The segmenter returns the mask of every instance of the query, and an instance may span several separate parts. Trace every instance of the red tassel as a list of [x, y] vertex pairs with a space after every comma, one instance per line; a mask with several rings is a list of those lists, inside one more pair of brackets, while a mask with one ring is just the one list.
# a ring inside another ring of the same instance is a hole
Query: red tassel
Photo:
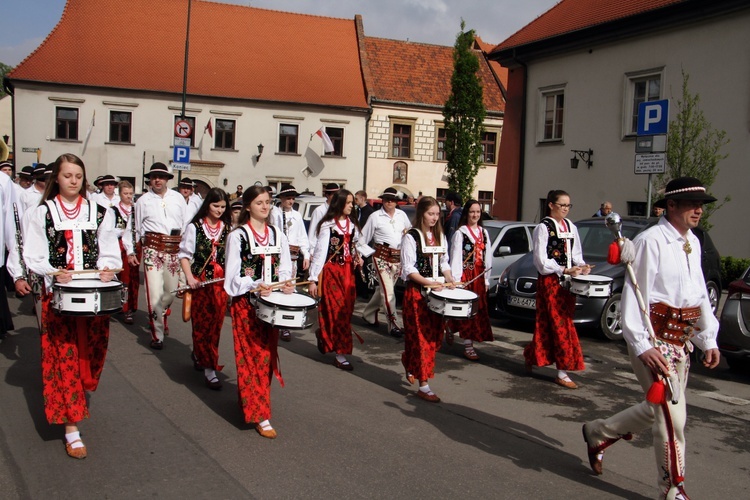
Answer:
[[648, 391], [646, 398], [650, 403], [656, 404], [660, 404], [666, 401], [666, 388], [664, 382], [660, 380], [655, 382], [654, 382]]
[[607, 262], [612, 265], [616, 265], [620, 263], [620, 247], [617, 241], [614, 241], [610, 244], [608, 253]]

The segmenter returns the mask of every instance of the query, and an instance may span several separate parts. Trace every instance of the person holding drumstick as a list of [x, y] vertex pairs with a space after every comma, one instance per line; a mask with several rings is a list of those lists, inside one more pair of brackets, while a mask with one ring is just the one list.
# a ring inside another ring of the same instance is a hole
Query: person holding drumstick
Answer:
[[580, 237], [576, 226], [566, 217], [572, 207], [569, 194], [561, 190], [551, 190], [547, 196], [547, 215], [535, 229], [533, 233], [534, 248], [533, 253], [535, 266], [539, 274], [537, 283], [535, 331], [531, 342], [524, 349], [525, 367], [526, 373], [531, 373], [533, 366], [545, 366], [555, 363], [558, 371], [555, 383], [569, 389], [576, 389], [577, 385], [568, 376], [568, 371], [579, 371], [584, 369], [584, 361], [581, 348], [573, 321], [575, 309], [575, 296], [569, 292], [569, 278], [589, 274], [592, 267], [584, 263]]
[[447, 242], [440, 223], [440, 207], [435, 197], [423, 196], [418, 203], [415, 218], [415, 226], [403, 236], [401, 247], [402, 278], [406, 283], [403, 301], [403, 316], [405, 331], [405, 349], [402, 355], [402, 363], [405, 368], [407, 381], [412, 385], [418, 378], [419, 384], [418, 397], [429, 402], [439, 402], [440, 398], [431, 390], [427, 380], [434, 377], [434, 364], [436, 351], [441, 347], [443, 332], [443, 320], [440, 315], [430, 312], [423, 291], [431, 289], [439, 292], [444, 286], [450, 289], [455, 289], [447, 252]]
[[53, 283], [69, 283], [84, 271], [100, 269], [98, 274], [91, 273], [87, 275], [92, 281], [110, 282], [114, 277], [114, 273], [122, 264], [116, 233], [114, 212], [86, 199], [86, 175], [83, 161], [75, 155], [63, 154], [53, 163], [51, 176], [43, 194], [42, 203], [29, 215], [23, 256], [28, 269], [44, 277], [42, 300], [41, 362], [45, 413], [49, 424], [64, 424], [66, 452], [70, 457], [81, 459], [86, 458], [87, 450], [80, 437], [78, 422], [89, 416], [85, 392], [96, 390], [103, 367], [107, 350], [110, 316], [61, 316], [51, 307]]
[[220, 280], [208, 285], [202, 285], [204, 282], [224, 278], [225, 246], [230, 226], [230, 216], [227, 210], [228, 196], [221, 188], [212, 188], [207, 194], [202, 204], [183, 234], [179, 252], [180, 263], [188, 285], [192, 290], [189, 294], [191, 298], [182, 298], [190, 301], [193, 347], [192, 358], [196, 371], [203, 371], [205, 385], [212, 390], [221, 390], [222, 384], [215, 373], [223, 368], [218, 363], [218, 352], [220, 335], [227, 306], [228, 297]]
[[294, 293], [295, 285], [290, 281], [292, 268], [287, 241], [281, 230], [266, 223], [270, 209], [270, 196], [262, 186], [252, 186], [243, 193], [243, 210], [240, 215], [239, 227], [230, 233], [227, 239], [224, 290], [232, 297], [231, 312], [240, 406], [246, 422], [254, 424], [256, 430], [261, 436], [272, 439], [278, 435], [270, 423], [270, 385], [274, 373], [283, 387], [283, 381], [278, 366], [278, 334], [273, 327], [257, 318], [254, 305], [251, 300], [254, 293], [266, 297], [272, 293], [271, 284], [285, 282], [281, 290], [288, 294]]
[[318, 350], [323, 354], [333, 351], [337, 354], [333, 364], [338, 368], [350, 372], [354, 368], [344, 355], [352, 353], [353, 347], [351, 321], [356, 300], [355, 267], [363, 263], [355, 248], [360, 233], [357, 222], [352, 215], [354, 197], [348, 190], [342, 189], [333, 194], [328, 211], [323, 217], [315, 230], [318, 236], [309, 275], [309, 293], [314, 297], [320, 297], [319, 308], [319, 321], [320, 327], [316, 332]]
[[[477, 200], [470, 200], [464, 205], [459, 223], [459, 227], [453, 235], [450, 248], [451, 260], [451, 274], [456, 277], [461, 276], [461, 282], [470, 283], [466, 289], [478, 294], [477, 312], [473, 317], [463, 320], [452, 321], [448, 326], [452, 329], [459, 329], [459, 335], [464, 341], [464, 356], [471, 361], [477, 361], [479, 358], [474, 348], [473, 342], [493, 341], [493, 336], [489, 316], [487, 302], [487, 292], [492, 264], [492, 255], [487, 252], [490, 247], [489, 235], [482, 225], [481, 218], [482, 211], [481, 206]], [[453, 332], [447, 332], [448, 343], [452, 344]]]
[[[127, 251], [122, 240], [123, 233], [129, 228], [134, 230], [134, 225], [130, 222], [132, 218], [134, 189], [132, 184], [128, 181], [122, 181], [118, 184], [119, 200], [112, 208], [115, 215], [115, 227], [121, 252], [124, 270], [117, 275], [127, 289], [128, 300], [123, 304], [124, 324], [134, 324], [133, 316], [138, 307], [138, 298], [140, 283], [139, 266], [128, 264]], [[142, 251], [140, 242], [136, 242], [134, 249], [138, 258], [141, 259]]]

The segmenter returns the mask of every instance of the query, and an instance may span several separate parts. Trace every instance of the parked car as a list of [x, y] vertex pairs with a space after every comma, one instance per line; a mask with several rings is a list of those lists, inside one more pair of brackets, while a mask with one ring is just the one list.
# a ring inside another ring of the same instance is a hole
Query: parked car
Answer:
[[323, 197], [301, 195], [295, 199], [293, 206], [295, 210], [299, 211], [305, 225], [306, 230], [309, 230], [309, 225], [312, 213], [319, 206], [325, 204], [327, 198]]
[[[603, 218], [591, 218], [576, 223], [581, 237], [584, 259], [587, 263], [595, 266], [593, 274], [605, 276], [612, 278], [611, 296], [607, 297], [590, 297], [576, 296], [576, 306], [574, 323], [581, 326], [599, 328], [605, 337], [614, 340], [622, 339], [620, 303], [625, 274], [625, 266], [621, 265], [612, 266], [606, 262], [609, 245], [613, 240], [613, 235], [605, 225]], [[533, 253], [528, 253], [507, 269], [498, 282], [495, 306], [504, 316], [522, 320], [534, 320], [536, 307], [536, 288], [538, 273], [533, 263]], [[702, 243], [702, 270], [707, 283], [707, 291], [715, 314], [721, 293], [720, 256], [708, 234], [699, 228], [692, 230]], [[659, 219], [650, 219], [625, 217], [622, 221], [622, 234], [630, 240]]]
[[728, 287], [728, 295], [721, 313], [719, 334], [717, 339], [719, 350], [732, 369], [750, 369], [750, 268], [748, 268], [739, 279], [730, 283]]

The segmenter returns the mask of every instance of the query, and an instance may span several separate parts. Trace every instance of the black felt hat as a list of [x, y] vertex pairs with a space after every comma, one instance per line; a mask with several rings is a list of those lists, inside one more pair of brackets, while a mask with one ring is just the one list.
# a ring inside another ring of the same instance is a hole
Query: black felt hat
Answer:
[[698, 179], [691, 177], [680, 177], [671, 181], [667, 184], [663, 198], [654, 203], [654, 207], [667, 208], [667, 200], [683, 200], [702, 201], [706, 203], [717, 201], [717, 199], [707, 193], [706, 189]]
[[325, 186], [324, 193], [327, 194], [332, 194], [340, 190], [340, 186], [336, 183], [329, 183]]
[[278, 198], [287, 197], [298, 197], [299, 195], [294, 186], [290, 184], [282, 184], [281, 188], [277, 195]]
[[169, 173], [168, 167], [164, 163], [160, 162], [155, 162], [150, 168], [149, 172], [145, 173], [144, 177], [148, 179], [151, 174], [157, 174], [162, 175], [171, 180], [174, 176], [170, 171]]
[[400, 199], [400, 195], [396, 189], [392, 187], [387, 187], [379, 197], [382, 199], [388, 199], [386, 198], [396, 199]]

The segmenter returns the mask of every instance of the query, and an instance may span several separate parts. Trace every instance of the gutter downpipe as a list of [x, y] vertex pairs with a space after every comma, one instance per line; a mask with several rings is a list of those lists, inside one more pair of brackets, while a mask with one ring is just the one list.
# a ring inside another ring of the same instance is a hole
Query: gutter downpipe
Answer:
[[523, 191], [525, 167], [525, 153], [526, 133], [527, 111], [527, 103], [528, 97], [527, 93], [528, 81], [528, 66], [516, 56], [516, 51], [514, 48], [514, 53], [513, 60], [523, 67], [524, 71], [523, 88], [523, 98], [521, 114], [521, 119], [519, 163], [519, 174], [517, 206], [517, 216], [521, 221]]
[[368, 160], [369, 129], [369, 122], [373, 113], [372, 103], [369, 104], [367, 114], [365, 128], [364, 158], [363, 167], [363, 172], [362, 189], [366, 191], [367, 189], [367, 182]]

